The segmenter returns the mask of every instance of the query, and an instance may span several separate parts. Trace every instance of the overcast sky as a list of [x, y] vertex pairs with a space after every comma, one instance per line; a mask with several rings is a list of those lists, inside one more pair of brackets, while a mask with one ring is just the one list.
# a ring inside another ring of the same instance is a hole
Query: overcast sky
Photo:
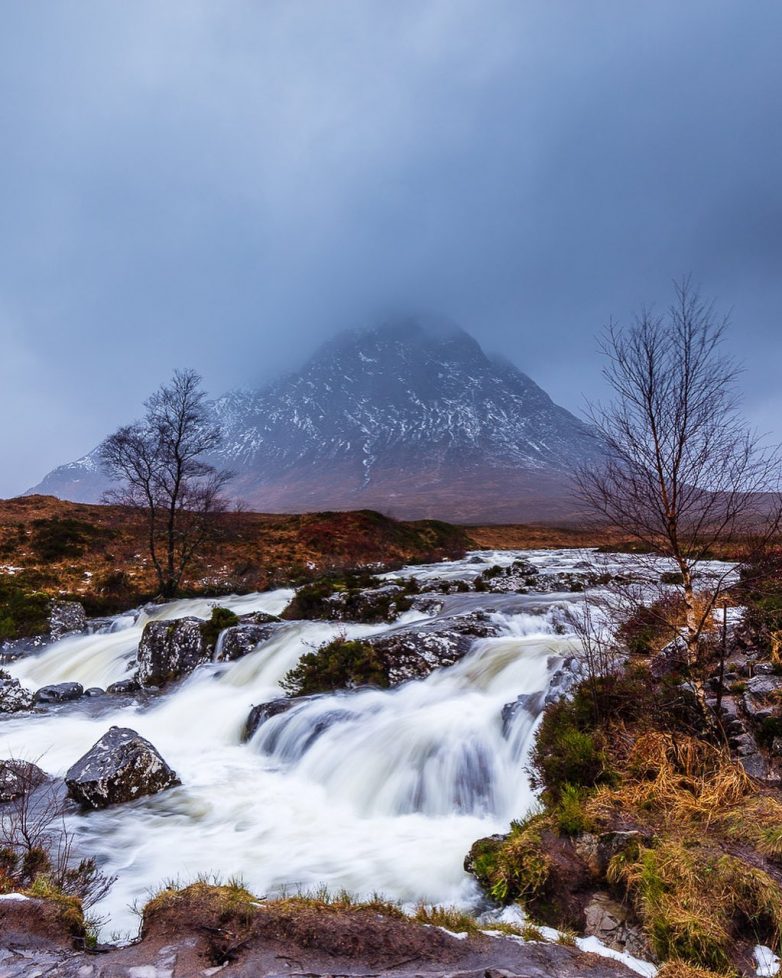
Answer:
[[21, 492], [55, 465], [85, 453], [115, 426], [137, 415], [141, 400], [178, 366], [195, 366], [214, 395], [234, 386], [256, 385], [295, 365], [336, 329], [368, 323], [386, 306], [436, 312], [459, 322], [490, 351], [503, 352], [572, 411], [601, 389], [594, 337], [611, 314], [622, 321], [643, 303], [667, 303], [672, 279], [689, 272], [732, 318], [731, 346], [745, 362], [746, 408], [760, 427], [782, 437], [782, 4], [775, 0], [636, 0], [249, 0], [71, 0], [4, 0], [0, 16], [0, 496]]

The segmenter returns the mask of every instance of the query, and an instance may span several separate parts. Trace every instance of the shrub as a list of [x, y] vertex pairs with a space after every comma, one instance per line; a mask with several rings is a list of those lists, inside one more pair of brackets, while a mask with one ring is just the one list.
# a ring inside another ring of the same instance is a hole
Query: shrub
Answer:
[[56, 561], [71, 557], [80, 557], [90, 545], [115, 537], [115, 531], [92, 524], [79, 519], [54, 517], [55, 518], [35, 520], [32, 524], [32, 537], [29, 545], [38, 558], [44, 561]]
[[386, 665], [372, 644], [358, 640], [349, 640], [344, 636], [340, 636], [320, 648], [303, 656], [295, 667], [286, 674], [281, 683], [284, 690], [291, 696], [316, 694], [366, 685], [388, 688], [389, 682]]
[[648, 605], [642, 605], [633, 610], [625, 619], [620, 626], [617, 633], [618, 637], [624, 644], [631, 655], [649, 655], [659, 650], [676, 638], [679, 632], [679, 626], [683, 619], [683, 603], [680, 595], [667, 595]]
[[603, 747], [600, 733], [595, 729], [594, 714], [591, 701], [582, 686], [577, 691], [572, 701], [562, 700], [547, 709], [539, 728], [532, 754], [532, 778], [534, 786], [543, 790], [548, 799], [558, 804], [565, 789], [577, 789], [611, 782], [613, 777], [607, 755]]
[[39, 591], [30, 589], [17, 577], [11, 577], [3, 575], [0, 579], [0, 641], [47, 632], [50, 603], [48, 595]]
[[576, 835], [580, 833], [594, 831], [595, 824], [586, 807], [588, 793], [583, 789], [571, 784], [565, 784], [560, 792], [559, 802], [554, 813], [558, 830], [567, 835]]

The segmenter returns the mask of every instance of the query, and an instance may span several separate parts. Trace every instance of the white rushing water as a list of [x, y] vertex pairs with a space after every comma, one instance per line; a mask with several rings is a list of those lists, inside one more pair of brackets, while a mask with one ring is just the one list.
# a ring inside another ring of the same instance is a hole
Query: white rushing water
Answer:
[[[556, 597], [538, 598], [538, 611], [495, 612], [504, 636], [476, 641], [469, 655], [453, 666], [391, 690], [366, 689], [308, 699], [262, 725], [249, 744], [240, 739], [250, 707], [282, 696], [279, 682], [301, 655], [343, 630], [352, 637], [385, 631], [386, 625], [340, 625], [321, 622], [292, 623], [238, 662], [206, 665], [148, 705], [120, 705], [108, 698], [0, 721], [0, 755], [33, 758], [47, 771], [60, 776], [113, 724], [131, 727], [150, 739], [184, 783], [159, 795], [71, 819], [85, 852], [97, 854], [106, 872], [119, 878], [97, 911], [110, 917], [107, 930], [134, 931], [138, 923], [129, 906], [166, 878], [192, 879], [198, 873], [238, 874], [260, 895], [288, 887], [325, 885], [367, 895], [378, 892], [392, 899], [471, 906], [476, 889], [461, 863], [475, 839], [501, 830], [535, 804], [524, 767], [537, 715], [518, 709], [503, 729], [502, 708], [523, 693], [544, 692], [562, 656], [572, 649], [572, 638], [555, 632]], [[69, 680], [101, 686], [125, 676], [148, 615], [118, 620], [115, 632], [66, 639], [8, 668], [29, 687]], [[524, 555], [558, 570], [572, 569], [578, 554], [481, 554], [482, 566], [468, 560], [407, 571], [420, 577], [465, 576]], [[281, 611], [293, 592], [279, 591], [218, 602], [237, 611]], [[152, 617], [209, 616], [212, 602], [181, 601], [155, 610]], [[489, 594], [481, 596], [488, 608], [497, 604]], [[424, 616], [408, 612], [409, 622]]]

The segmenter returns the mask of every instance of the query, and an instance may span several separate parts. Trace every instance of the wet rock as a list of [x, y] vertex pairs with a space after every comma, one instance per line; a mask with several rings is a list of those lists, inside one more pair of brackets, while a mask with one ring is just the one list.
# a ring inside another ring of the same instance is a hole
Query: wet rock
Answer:
[[563, 661], [562, 665], [552, 676], [549, 684], [549, 688], [545, 695], [544, 705], [548, 706], [570, 696], [575, 687], [581, 683], [587, 674], [586, 664], [573, 655]]
[[142, 689], [137, 678], [134, 676], [108, 685], [106, 689], [107, 693], [113, 695], [126, 695], [134, 693]]
[[243, 740], [247, 741], [252, 738], [260, 726], [268, 720], [273, 717], [289, 711], [299, 700], [295, 698], [287, 698], [283, 697], [269, 702], [253, 706], [248, 716], [243, 733]]
[[80, 698], [84, 693], [84, 689], [81, 684], [74, 682], [65, 682], [44, 686], [37, 690], [34, 697], [35, 703], [49, 704], [67, 702]]
[[389, 682], [392, 686], [409, 680], [422, 678], [430, 674], [434, 669], [452, 665], [466, 655], [471, 649], [476, 639], [498, 636], [501, 627], [484, 612], [473, 612], [462, 616], [420, 623], [364, 640], [378, 651], [383, 659]]
[[756, 662], [754, 665], [754, 671], [756, 675], [773, 675], [776, 668], [773, 663], [764, 661], [765, 662]]
[[574, 838], [572, 843], [574, 850], [595, 878], [604, 878], [610, 862], [614, 857], [623, 853], [632, 846], [650, 846], [653, 841], [653, 836], [634, 830], [599, 833], [601, 834], [584, 833]]
[[484, 886], [488, 881], [482, 874], [481, 866], [485, 861], [487, 856], [493, 856], [502, 846], [509, 837], [507, 834], [493, 834], [493, 835], [476, 840], [471, 847], [464, 859], [463, 867], [466, 872], [476, 877]]
[[34, 694], [22, 686], [20, 682], [4, 670], [0, 670], [0, 713], [13, 713], [30, 710], [34, 702]]
[[52, 603], [49, 618], [49, 631], [52, 640], [58, 640], [70, 633], [77, 633], [85, 631], [88, 626], [88, 620], [83, 606], [79, 602], [66, 601]]
[[438, 614], [443, 608], [445, 603], [443, 599], [430, 594], [415, 595], [412, 599], [412, 608], [417, 611], [427, 614]]
[[171, 621], [151, 621], [144, 628], [137, 655], [137, 676], [141, 686], [162, 686], [192, 672], [197, 666], [210, 660], [212, 651], [204, 635], [201, 619], [187, 617]]
[[156, 793], [181, 782], [153, 745], [132, 729], [113, 726], [93, 747], [68, 770], [65, 779], [69, 795], [86, 808], [98, 809]]
[[260, 643], [266, 641], [279, 629], [285, 627], [283, 623], [278, 620], [265, 624], [256, 624], [250, 623], [233, 626], [228, 628], [221, 633], [214, 656], [215, 661], [234, 661], [244, 656], [255, 649]]
[[91, 687], [85, 690], [84, 695], [91, 698], [95, 697], [99, 697], [105, 695], [106, 691], [99, 687]]
[[507, 737], [512, 729], [515, 720], [520, 712], [529, 714], [534, 717], [538, 716], [544, 707], [545, 696], [543, 692], [521, 693], [515, 701], [505, 704], [501, 712], [503, 737]]
[[30, 762], [13, 759], [0, 761], [0, 802], [7, 802], [24, 796], [48, 780], [46, 773], [36, 765]]

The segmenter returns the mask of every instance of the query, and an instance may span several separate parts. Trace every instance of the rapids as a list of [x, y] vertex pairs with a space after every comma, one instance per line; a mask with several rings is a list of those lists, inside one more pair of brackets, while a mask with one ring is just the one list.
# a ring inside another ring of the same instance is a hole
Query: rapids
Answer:
[[[260, 726], [251, 743], [241, 744], [241, 732], [251, 706], [282, 696], [279, 681], [303, 654], [343, 630], [352, 637], [381, 632], [395, 626], [293, 622], [238, 662], [209, 664], [145, 705], [102, 697], [0, 721], [0, 755], [29, 758], [59, 776], [113, 724], [132, 727], [150, 740], [182, 778], [182, 786], [136, 802], [69, 818], [83, 851], [97, 856], [105, 872], [118, 878], [107, 897], [94, 909], [109, 919], [105, 933], [135, 931], [138, 921], [130, 908], [167, 877], [187, 881], [199, 874], [238, 875], [257, 894], [321, 885], [367, 895], [377, 892], [400, 901], [475, 906], [476, 888], [461, 866], [464, 856], [475, 839], [504, 829], [536, 803], [524, 769], [537, 716], [517, 709], [503, 726], [502, 708], [523, 693], [543, 692], [575, 640], [557, 627], [561, 606], [576, 595], [513, 596], [472, 593], [452, 596], [443, 615], [481, 606], [492, 608], [505, 633], [501, 637], [476, 641], [469, 655], [455, 665], [391, 690], [366, 689], [311, 698]], [[212, 601], [181, 601], [115, 620], [109, 632], [64, 639], [7, 667], [30, 688], [67, 680], [101, 686], [126, 676], [144, 625], [151, 618], [210, 615]], [[471, 577], [490, 565], [522, 557], [536, 561], [542, 572], [577, 568], [579, 552], [481, 552], [461, 561], [404, 570], [418, 578]], [[278, 591], [219, 600], [235, 611], [281, 612], [293, 592]], [[403, 623], [426, 617], [419, 612], [407, 612]]]

